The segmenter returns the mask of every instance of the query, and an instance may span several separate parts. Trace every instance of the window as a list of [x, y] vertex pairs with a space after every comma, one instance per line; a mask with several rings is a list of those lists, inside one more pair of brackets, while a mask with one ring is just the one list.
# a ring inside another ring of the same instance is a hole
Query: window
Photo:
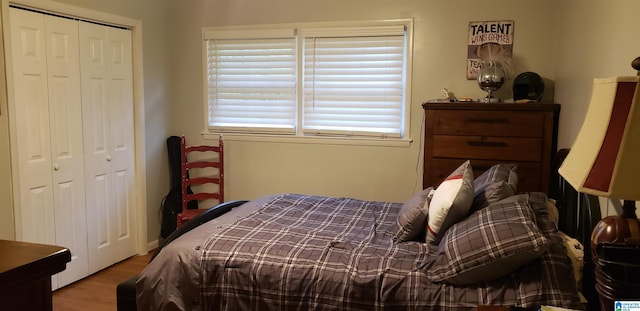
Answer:
[[368, 137], [386, 139], [400, 139], [405, 137], [408, 130], [410, 59], [410, 41], [411, 25], [410, 21], [323, 26], [279, 28], [275, 29], [204, 29], [204, 38], [206, 61], [206, 91], [207, 131], [305, 136]]

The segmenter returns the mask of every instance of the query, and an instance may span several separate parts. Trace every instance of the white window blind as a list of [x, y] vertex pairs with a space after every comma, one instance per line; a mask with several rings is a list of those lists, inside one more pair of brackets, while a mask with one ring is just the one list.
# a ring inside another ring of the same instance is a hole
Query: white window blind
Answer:
[[370, 136], [387, 137], [401, 137], [403, 128], [405, 99], [405, 45], [404, 26], [380, 27], [303, 30], [304, 39], [303, 130], [305, 134], [318, 135]]
[[297, 99], [296, 92], [296, 42], [291, 29], [287, 31], [222, 31], [205, 33], [207, 69], [208, 126], [210, 130], [226, 132], [280, 133], [291, 134], [295, 132]]
[[322, 23], [296, 25], [258, 26], [247, 26], [203, 29], [205, 68], [206, 127], [207, 132], [235, 132], [255, 134], [282, 134], [294, 136], [323, 136], [403, 139], [408, 137], [408, 126], [410, 91], [412, 22], [406, 21]]

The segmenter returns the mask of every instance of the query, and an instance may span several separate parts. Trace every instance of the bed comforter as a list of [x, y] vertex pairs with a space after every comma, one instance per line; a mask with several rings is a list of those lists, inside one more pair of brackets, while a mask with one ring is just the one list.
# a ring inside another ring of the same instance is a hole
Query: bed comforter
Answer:
[[572, 279], [573, 273], [557, 230], [546, 230], [544, 234], [555, 243], [539, 258], [519, 269], [516, 273], [489, 283], [461, 286], [430, 282], [425, 271], [434, 248], [422, 242], [395, 243], [393, 237], [397, 229], [396, 221], [402, 204], [294, 194], [282, 194], [252, 201], [234, 209], [232, 213], [206, 223], [167, 245], [140, 275], [137, 284], [139, 310], [431, 310], [474, 310], [479, 305], [505, 305], [537, 308], [541, 305], [572, 306], [578, 299]]

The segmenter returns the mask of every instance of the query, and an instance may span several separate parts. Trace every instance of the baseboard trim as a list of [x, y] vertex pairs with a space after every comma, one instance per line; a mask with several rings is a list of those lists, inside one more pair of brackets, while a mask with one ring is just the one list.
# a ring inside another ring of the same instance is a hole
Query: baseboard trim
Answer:
[[147, 244], [147, 252], [155, 249], [158, 248], [159, 244], [159, 240], [157, 239], [153, 241], [152, 241]]

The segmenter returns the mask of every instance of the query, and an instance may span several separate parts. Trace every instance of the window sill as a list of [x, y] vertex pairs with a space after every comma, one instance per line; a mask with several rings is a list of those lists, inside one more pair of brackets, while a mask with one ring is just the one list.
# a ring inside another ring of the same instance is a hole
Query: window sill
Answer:
[[[348, 138], [334, 137], [310, 136], [303, 137], [297, 136], [286, 136], [266, 135], [250, 134], [224, 133], [224, 139], [227, 141], [263, 142], [283, 143], [302, 144], [314, 144], [337, 145], [362, 146], [375, 146], [394, 147], [409, 148], [413, 140], [411, 139], [386, 139], [364, 138], [356, 138], [352, 137]], [[217, 140], [219, 134], [215, 133], [202, 133], [204, 140]]]

